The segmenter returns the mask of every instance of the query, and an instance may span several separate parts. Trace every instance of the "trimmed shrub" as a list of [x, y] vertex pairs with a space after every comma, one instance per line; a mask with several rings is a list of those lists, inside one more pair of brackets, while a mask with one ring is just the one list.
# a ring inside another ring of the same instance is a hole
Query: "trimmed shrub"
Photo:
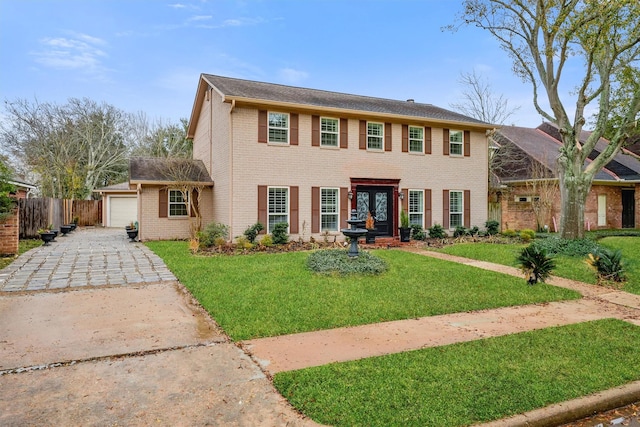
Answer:
[[453, 237], [455, 238], [465, 236], [470, 234], [469, 230], [463, 226], [456, 226], [453, 233]]
[[434, 224], [433, 226], [428, 228], [429, 237], [434, 238], [441, 239], [447, 237], [447, 234], [443, 227], [439, 224]]
[[264, 230], [264, 226], [261, 222], [257, 222], [246, 229], [243, 233], [243, 234], [247, 239], [250, 243], [254, 243], [256, 238], [260, 231]]
[[530, 229], [524, 229], [520, 231], [519, 236], [524, 242], [528, 242], [536, 237], [536, 233], [534, 230]]
[[200, 243], [200, 247], [210, 247], [216, 245], [221, 239], [225, 241], [225, 243], [228, 239], [229, 231], [229, 226], [219, 223], [213, 222], [206, 225], [203, 231], [198, 232], [198, 236]]
[[622, 282], [626, 280], [624, 267], [622, 261], [622, 254], [621, 250], [612, 250], [605, 248], [600, 248], [597, 252], [588, 254], [586, 262], [589, 266], [593, 268], [597, 275], [599, 281], [605, 281]]
[[530, 244], [528, 247], [523, 248], [517, 259], [520, 264], [521, 269], [527, 278], [528, 284], [533, 285], [540, 281], [543, 282], [550, 276], [552, 271], [556, 267], [555, 262], [551, 257], [547, 256], [547, 253], [545, 249]]
[[309, 269], [317, 273], [332, 275], [366, 274], [373, 275], [383, 273], [387, 268], [386, 262], [380, 258], [365, 251], [360, 251], [358, 258], [351, 258], [347, 255], [348, 251], [340, 249], [330, 249], [328, 250], [321, 250], [311, 253], [307, 259], [307, 265]]
[[489, 235], [495, 235], [499, 233], [499, 222], [494, 220], [490, 220], [485, 222], [486, 234]]
[[272, 232], [273, 244], [279, 245], [288, 243], [289, 237], [287, 233], [288, 223], [278, 223], [274, 225]]
[[259, 243], [264, 246], [268, 247], [273, 246], [273, 239], [271, 235], [269, 234], [267, 234], [262, 237]]
[[425, 240], [426, 236], [426, 234], [422, 226], [417, 224], [410, 225], [412, 230], [411, 233], [411, 238], [415, 240]]
[[507, 229], [505, 230], [503, 230], [502, 235], [506, 237], [515, 237], [517, 236], [517, 232], [515, 230]]

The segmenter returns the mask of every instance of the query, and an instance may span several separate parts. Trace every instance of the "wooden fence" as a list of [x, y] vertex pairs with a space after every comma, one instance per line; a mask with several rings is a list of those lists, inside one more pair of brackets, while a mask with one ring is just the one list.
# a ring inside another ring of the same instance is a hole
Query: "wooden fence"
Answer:
[[78, 216], [78, 225], [82, 226], [99, 224], [102, 219], [102, 200], [70, 200], [47, 198], [32, 198], [28, 199], [18, 199], [19, 212], [20, 238], [34, 238], [38, 237], [38, 230], [52, 225], [56, 230], [62, 225], [70, 223], [74, 217]]

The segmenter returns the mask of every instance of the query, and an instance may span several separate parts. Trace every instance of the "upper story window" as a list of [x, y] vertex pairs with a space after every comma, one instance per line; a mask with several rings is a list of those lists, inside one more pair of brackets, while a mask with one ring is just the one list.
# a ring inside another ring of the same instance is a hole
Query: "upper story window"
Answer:
[[450, 155], [463, 155], [463, 131], [450, 130], [449, 135], [449, 144], [450, 148], [449, 151]]
[[169, 200], [168, 207], [168, 217], [183, 217], [188, 216], [188, 192], [185, 196], [182, 191], [178, 190], [169, 190], [168, 193]]
[[320, 193], [321, 197], [321, 231], [338, 231], [339, 219], [339, 188], [322, 188]]
[[409, 190], [408, 208], [409, 220], [411, 225], [418, 225], [423, 226], [424, 224], [423, 220], [424, 216], [424, 190]]
[[424, 128], [415, 126], [409, 126], [409, 152], [423, 153], [424, 135]]
[[383, 123], [367, 122], [367, 149], [374, 150], [382, 150], [384, 147], [383, 143], [384, 137], [384, 127]]
[[289, 144], [289, 114], [286, 113], [270, 112], [268, 114], [268, 142], [272, 143]]
[[450, 209], [449, 213], [450, 217], [450, 228], [454, 228], [463, 225], [463, 191], [449, 191], [449, 203]]
[[338, 146], [339, 138], [339, 120], [337, 119], [321, 117], [321, 146], [336, 147]]
[[267, 233], [271, 233], [275, 224], [282, 223], [289, 223], [289, 187], [268, 187], [268, 221]]

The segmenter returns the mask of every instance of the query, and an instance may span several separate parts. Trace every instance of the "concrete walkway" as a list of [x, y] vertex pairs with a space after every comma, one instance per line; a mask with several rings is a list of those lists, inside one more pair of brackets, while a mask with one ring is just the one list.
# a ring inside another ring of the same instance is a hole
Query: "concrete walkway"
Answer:
[[124, 230], [102, 229], [82, 229], [57, 239], [51, 246], [36, 248], [21, 256], [7, 268], [0, 271], [0, 426], [91, 426], [120, 425], [135, 426], [158, 425], [302, 426], [316, 424], [302, 418], [275, 390], [263, 372], [225, 335], [176, 280], [159, 258], [141, 244], [128, 242]]

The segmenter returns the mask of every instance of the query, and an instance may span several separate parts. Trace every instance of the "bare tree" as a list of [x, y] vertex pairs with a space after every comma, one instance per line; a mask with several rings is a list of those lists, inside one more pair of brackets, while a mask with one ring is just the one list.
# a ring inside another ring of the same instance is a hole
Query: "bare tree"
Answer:
[[558, 182], [552, 171], [547, 168], [543, 164], [533, 160], [530, 164], [530, 168], [528, 173], [530, 177], [525, 184], [529, 194], [533, 196], [531, 202], [531, 206], [535, 216], [538, 231], [542, 230], [544, 226], [549, 224], [552, 208], [555, 200], [557, 200], [559, 190], [558, 186]]
[[192, 158], [192, 140], [187, 138], [186, 134], [188, 126], [188, 122], [185, 118], [180, 119], [180, 123], [167, 123], [160, 120], [150, 123], [144, 114], [141, 113], [136, 116], [135, 121], [136, 142], [134, 147], [132, 147], [132, 155], [146, 157], [175, 158]]
[[70, 99], [67, 104], [60, 106], [53, 103], [43, 103], [20, 100], [5, 102], [6, 118], [0, 125], [0, 140], [9, 154], [27, 168], [37, 174], [41, 191], [44, 196], [72, 199], [87, 198], [97, 186], [114, 183], [126, 179], [127, 169], [128, 148], [130, 144], [129, 115], [114, 107], [104, 103], [100, 104], [86, 99]]
[[[464, 0], [460, 19], [467, 24], [472, 24], [490, 32], [512, 59], [515, 73], [533, 86], [533, 105], [542, 117], [558, 126], [562, 140], [558, 160], [558, 173], [561, 203], [560, 234], [566, 238], [575, 238], [584, 236], [584, 207], [594, 176], [615, 157], [628, 137], [638, 126], [636, 119], [640, 106], [640, 81], [622, 78], [628, 71], [637, 68], [637, 62], [640, 58], [640, 2], [635, 0], [601, 1], [566, 0]], [[598, 141], [603, 135], [617, 96], [623, 93], [630, 94], [620, 110], [621, 120], [612, 134], [608, 146], [590, 162], [586, 162]], [[564, 82], [563, 72], [568, 65], [583, 71], [574, 89], [564, 89], [572, 94], [575, 101], [573, 118], [566, 107], [561, 86], [573, 86], [574, 82]], [[585, 109], [592, 103], [597, 104], [598, 111], [593, 130], [584, 143], [579, 141], [585, 122]], [[541, 95], [545, 95], [550, 108], [543, 107]]]
[[520, 107], [510, 107], [503, 94], [495, 94], [487, 80], [478, 75], [474, 69], [471, 73], [461, 73], [459, 83], [465, 88], [462, 93], [462, 100], [458, 103], [451, 103], [450, 106], [454, 109], [474, 118], [493, 124], [500, 125], [504, 124]]

